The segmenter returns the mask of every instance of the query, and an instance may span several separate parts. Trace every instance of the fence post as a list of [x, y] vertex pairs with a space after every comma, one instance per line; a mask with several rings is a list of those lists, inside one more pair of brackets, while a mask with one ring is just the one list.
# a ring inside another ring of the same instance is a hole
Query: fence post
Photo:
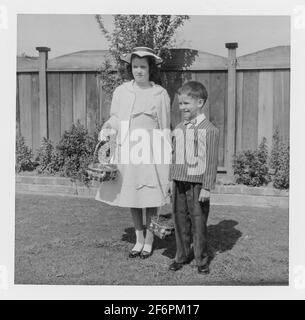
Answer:
[[235, 153], [235, 131], [236, 123], [235, 125], [236, 103], [236, 48], [238, 47], [238, 43], [226, 43], [225, 45], [228, 50], [228, 95], [227, 99], [228, 103], [227, 120], [227, 138], [226, 143], [225, 162], [225, 166], [227, 170], [227, 174], [229, 177], [233, 177], [232, 158]]
[[36, 49], [39, 53], [39, 101], [40, 123], [40, 142], [44, 136], [45, 137], [48, 138], [48, 132], [47, 109], [47, 77], [46, 73], [48, 56], [48, 51], [50, 51], [50, 48], [46, 47], [36, 47]]

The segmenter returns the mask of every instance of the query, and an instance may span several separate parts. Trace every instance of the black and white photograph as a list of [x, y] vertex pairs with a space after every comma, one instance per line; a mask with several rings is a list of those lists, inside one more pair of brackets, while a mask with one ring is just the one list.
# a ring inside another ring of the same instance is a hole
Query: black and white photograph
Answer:
[[[12, 220], [14, 233], [12, 282], [14, 286], [29, 287], [95, 287], [102, 286], [152, 288], [202, 288], [206, 291], [213, 287], [279, 287], [288, 289], [291, 285], [291, 255], [295, 253], [291, 240], [295, 241], [291, 228], [296, 212], [291, 210], [291, 120], [296, 96], [292, 97], [292, 30], [296, 24], [290, 13], [259, 14], [255, 11], [245, 14], [205, 14], [201, 6], [197, 14], [172, 14], [167, 10], [160, 12], [104, 11], [102, 0], [98, 9], [82, 12], [37, 12], [29, 10], [17, 12], [15, 19], [15, 71], [11, 77], [15, 83], [12, 110], [14, 146], [14, 214]], [[302, 287], [305, 271], [300, 264], [298, 273], [304, 275], [298, 283]]]

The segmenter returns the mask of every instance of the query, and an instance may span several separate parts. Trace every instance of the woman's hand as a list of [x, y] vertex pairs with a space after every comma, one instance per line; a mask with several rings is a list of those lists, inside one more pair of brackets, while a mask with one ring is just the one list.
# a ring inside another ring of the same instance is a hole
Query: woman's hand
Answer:
[[169, 182], [167, 183], [169, 184], [167, 184], [165, 192], [166, 192], [166, 196], [171, 196], [173, 191], [173, 182], [171, 181]]
[[109, 123], [105, 123], [102, 128], [99, 134], [98, 139], [100, 141], [107, 141], [109, 136], [116, 133], [116, 132], [111, 126]]

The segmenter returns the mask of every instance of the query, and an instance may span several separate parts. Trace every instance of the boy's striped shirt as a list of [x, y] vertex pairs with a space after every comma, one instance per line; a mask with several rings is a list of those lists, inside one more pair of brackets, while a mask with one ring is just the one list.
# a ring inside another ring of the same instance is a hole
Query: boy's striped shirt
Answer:
[[216, 180], [218, 158], [219, 130], [209, 121], [202, 115], [197, 117], [197, 123], [193, 124], [186, 124], [182, 122], [178, 124], [173, 133], [172, 164], [170, 168], [170, 180], [188, 181], [189, 182], [202, 183], [202, 187], [209, 190], [214, 188]]

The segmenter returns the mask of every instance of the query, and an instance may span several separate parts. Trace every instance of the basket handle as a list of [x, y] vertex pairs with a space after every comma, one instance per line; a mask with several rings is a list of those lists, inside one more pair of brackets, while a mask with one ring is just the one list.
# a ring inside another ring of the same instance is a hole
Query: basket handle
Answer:
[[103, 144], [108, 141], [99, 141], [96, 146], [94, 152], [94, 157], [96, 157], [99, 149], [102, 145], [103, 142]]

